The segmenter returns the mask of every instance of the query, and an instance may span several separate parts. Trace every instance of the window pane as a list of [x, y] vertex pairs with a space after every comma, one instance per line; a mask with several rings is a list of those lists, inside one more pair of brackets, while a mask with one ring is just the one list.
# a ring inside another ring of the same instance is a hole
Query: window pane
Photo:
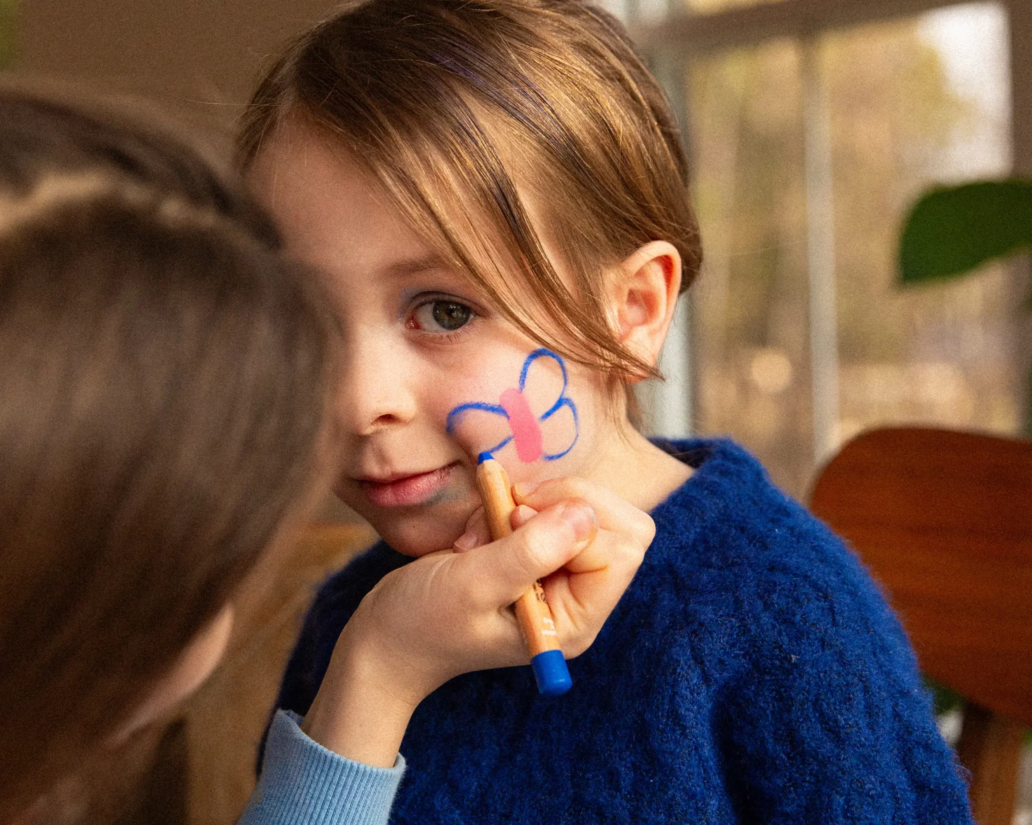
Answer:
[[930, 422], [952, 426], [1013, 432], [1020, 422], [1013, 339], [1016, 298], [1006, 267], [998, 265], [973, 278], [951, 284], [900, 290], [894, 283], [899, 227], [907, 207], [930, 183], [1005, 173], [1009, 153], [1005, 18], [989, 4], [940, 11], [913, 22], [865, 28], [825, 39], [822, 68], [828, 85], [833, 146], [840, 371], [840, 435], [845, 438], [866, 427], [887, 422]]
[[654, 22], [668, 15], [686, 11], [697, 13], [712, 13], [725, 11], [731, 9], [777, 2], [782, 0], [596, 0], [600, 6], [625, 20], [629, 19]]
[[778, 482], [797, 493], [807, 482], [812, 439], [812, 418], [809, 376], [806, 268], [806, 225], [799, 50], [793, 41], [777, 41], [755, 49], [738, 51], [692, 62], [689, 87], [694, 171], [693, 190], [701, 224], [706, 260], [702, 276], [693, 290], [693, 348], [698, 384], [696, 423], [702, 433], [730, 433], [759, 455]]
[[[839, 376], [840, 437], [864, 427], [893, 422], [926, 422], [1013, 432], [1019, 417], [1013, 348], [1017, 298], [1002, 266], [956, 284], [901, 291], [894, 285], [899, 228], [908, 205], [932, 182], [1001, 173], [1007, 165], [1006, 21], [994, 5], [981, 3], [823, 37], [819, 51], [820, 73], [827, 93], [833, 173]], [[801, 49], [795, 42], [777, 41], [752, 49], [724, 53], [691, 62], [688, 87], [695, 195], [708, 260], [693, 299], [693, 342], [698, 384], [697, 428], [704, 433], [730, 432], [760, 456], [778, 483], [799, 497], [805, 496], [814, 465], [808, 310]]]
[[679, 4], [694, 12], [707, 13], [727, 10], [733, 8], [738, 8], [746, 6], [753, 6], [775, 2], [780, 2], [780, 0], [679, 0]]

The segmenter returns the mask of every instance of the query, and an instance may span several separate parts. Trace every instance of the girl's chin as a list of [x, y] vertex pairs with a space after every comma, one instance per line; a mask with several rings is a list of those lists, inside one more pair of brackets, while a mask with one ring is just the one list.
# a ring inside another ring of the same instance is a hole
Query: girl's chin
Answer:
[[464, 532], [467, 517], [464, 516], [460, 521], [443, 523], [438, 521], [429, 524], [416, 521], [404, 525], [392, 524], [374, 525], [378, 530], [380, 536], [395, 550], [404, 555], [417, 558], [438, 551], [452, 548], [456, 539]]

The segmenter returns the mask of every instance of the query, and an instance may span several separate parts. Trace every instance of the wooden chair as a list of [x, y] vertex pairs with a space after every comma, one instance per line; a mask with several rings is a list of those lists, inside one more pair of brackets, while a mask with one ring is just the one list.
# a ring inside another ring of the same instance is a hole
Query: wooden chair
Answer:
[[1020, 755], [1026, 726], [1032, 725], [1032, 442], [961, 432], [915, 428], [870, 430], [846, 444], [819, 474], [812, 495], [811, 510], [851, 544], [886, 590], [908, 633], [923, 672], [965, 697], [964, 720], [957, 753], [961, 762], [971, 773], [970, 796], [975, 819], [982, 825], [1012, 825]]

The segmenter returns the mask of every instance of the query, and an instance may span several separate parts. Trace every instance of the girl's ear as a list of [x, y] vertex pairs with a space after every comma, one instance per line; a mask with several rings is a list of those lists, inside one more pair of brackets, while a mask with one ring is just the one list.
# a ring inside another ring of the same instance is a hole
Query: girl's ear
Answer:
[[617, 339], [648, 364], [655, 365], [672, 320], [680, 289], [682, 264], [679, 252], [671, 243], [664, 241], [652, 241], [639, 248], [619, 264], [611, 285], [610, 308]]

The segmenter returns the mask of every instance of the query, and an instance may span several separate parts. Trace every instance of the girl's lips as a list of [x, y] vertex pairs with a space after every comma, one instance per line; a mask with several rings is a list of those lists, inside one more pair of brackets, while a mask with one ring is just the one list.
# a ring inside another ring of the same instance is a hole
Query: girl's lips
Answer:
[[456, 465], [452, 464], [431, 471], [398, 478], [387, 482], [380, 482], [368, 480], [359, 480], [359, 485], [371, 504], [377, 507], [391, 507], [412, 506], [426, 503], [440, 492], [447, 484], [452, 471]]

